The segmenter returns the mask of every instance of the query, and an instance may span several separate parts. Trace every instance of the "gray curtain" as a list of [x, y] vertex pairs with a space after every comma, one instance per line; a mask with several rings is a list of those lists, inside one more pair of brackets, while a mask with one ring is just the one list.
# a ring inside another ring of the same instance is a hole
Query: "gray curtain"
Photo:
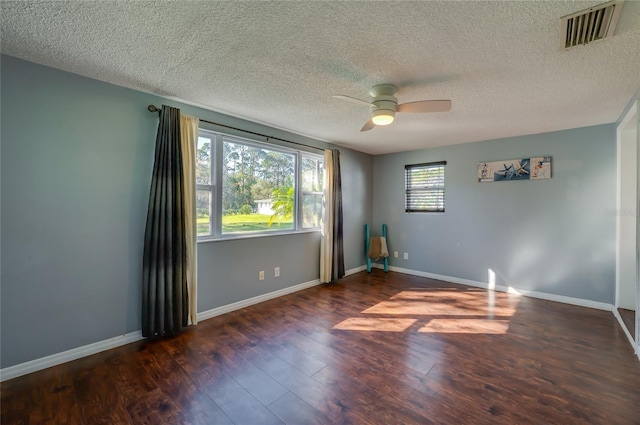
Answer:
[[333, 237], [333, 252], [331, 272], [331, 280], [334, 282], [345, 275], [343, 238], [343, 217], [342, 194], [340, 158], [340, 151], [337, 149], [332, 150], [333, 170], [333, 192], [334, 196], [333, 209], [334, 218]]
[[183, 180], [180, 122], [180, 110], [163, 105], [160, 115], [155, 151], [155, 159], [149, 201], [144, 244], [143, 269], [142, 318], [142, 334], [146, 337], [157, 337], [176, 334], [186, 327], [188, 322], [187, 264], [186, 247], [186, 226], [183, 211]]

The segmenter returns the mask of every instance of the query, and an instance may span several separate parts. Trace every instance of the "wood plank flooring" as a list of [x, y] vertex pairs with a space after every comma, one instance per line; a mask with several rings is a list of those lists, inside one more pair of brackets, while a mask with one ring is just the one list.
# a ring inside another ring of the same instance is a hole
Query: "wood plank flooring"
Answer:
[[1, 424], [397, 424], [563, 424], [640, 424], [640, 364], [612, 313], [477, 289], [397, 273], [376, 271], [352, 275], [335, 284], [319, 286], [208, 320], [174, 338], [156, 341], [142, 341], [5, 382], [1, 387]]

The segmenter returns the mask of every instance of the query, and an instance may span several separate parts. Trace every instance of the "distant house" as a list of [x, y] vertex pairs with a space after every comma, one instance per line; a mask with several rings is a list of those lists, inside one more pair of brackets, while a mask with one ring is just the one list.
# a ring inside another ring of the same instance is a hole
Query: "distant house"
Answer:
[[258, 200], [254, 201], [257, 205], [257, 211], [256, 211], [258, 214], [271, 215], [274, 213], [272, 209], [272, 205], [273, 201], [272, 199], [266, 199], [264, 200]]

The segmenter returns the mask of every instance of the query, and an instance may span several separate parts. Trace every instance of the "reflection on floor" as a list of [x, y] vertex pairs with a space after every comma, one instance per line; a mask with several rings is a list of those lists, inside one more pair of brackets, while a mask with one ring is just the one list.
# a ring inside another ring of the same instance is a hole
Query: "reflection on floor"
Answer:
[[618, 308], [618, 311], [625, 325], [629, 331], [632, 336], [635, 337], [635, 312], [632, 310]]

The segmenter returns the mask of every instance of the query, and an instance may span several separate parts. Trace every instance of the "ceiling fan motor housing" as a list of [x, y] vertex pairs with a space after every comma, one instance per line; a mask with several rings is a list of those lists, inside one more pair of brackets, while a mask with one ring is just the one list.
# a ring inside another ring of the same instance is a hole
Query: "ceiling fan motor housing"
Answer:
[[379, 84], [373, 86], [370, 91], [370, 95], [375, 99], [376, 98], [384, 96], [389, 96], [393, 97], [397, 91], [396, 85], [388, 84]]
[[381, 84], [373, 86], [370, 92], [372, 97], [371, 116], [373, 118], [384, 115], [392, 117], [391, 122], [395, 116], [397, 102], [397, 98], [394, 96], [397, 90], [395, 86], [390, 84]]

